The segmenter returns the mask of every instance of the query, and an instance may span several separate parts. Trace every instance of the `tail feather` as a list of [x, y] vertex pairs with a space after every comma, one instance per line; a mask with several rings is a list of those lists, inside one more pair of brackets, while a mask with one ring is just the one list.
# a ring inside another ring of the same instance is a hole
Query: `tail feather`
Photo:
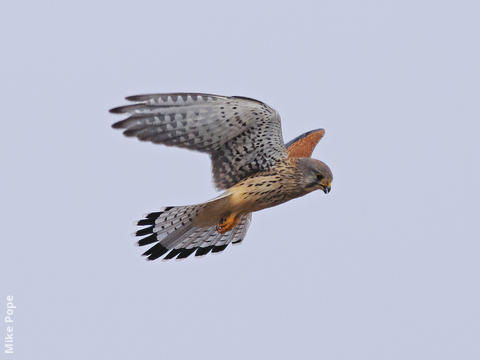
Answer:
[[157, 235], [153, 233], [148, 236], [138, 241], [137, 244], [140, 246], [148, 245], [154, 243], [158, 241], [157, 236]]
[[163, 256], [165, 260], [174, 258], [181, 259], [185, 258], [194, 253], [198, 256], [206, 255], [210, 252], [215, 253], [223, 251], [231, 243], [238, 243], [242, 241], [245, 235], [249, 225], [251, 217], [251, 213], [243, 215], [235, 228], [224, 234], [218, 232], [215, 225], [201, 227], [194, 223], [195, 218], [199, 213], [208, 203], [203, 204], [174, 207], [165, 207], [161, 211], [147, 214], [144, 219], [138, 220], [137, 225], [146, 227], [137, 231], [136, 236], [147, 236], [141, 239], [137, 242], [139, 246], [155, 244], [142, 254], [149, 260], [154, 260]]
[[158, 243], [143, 253], [142, 255], [147, 257], [148, 260], [154, 260], [164, 255], [169, 249], [165, 247], [160, 243]]
[[233, 245], [234, 244], [239, 244], [243, 240], [245, 236], [251, 221], [251, 213], [247, 215], [249, 216], [242, 217], [242, 218], [236, 228], [238, 230], [235, 234], [231, 241]]

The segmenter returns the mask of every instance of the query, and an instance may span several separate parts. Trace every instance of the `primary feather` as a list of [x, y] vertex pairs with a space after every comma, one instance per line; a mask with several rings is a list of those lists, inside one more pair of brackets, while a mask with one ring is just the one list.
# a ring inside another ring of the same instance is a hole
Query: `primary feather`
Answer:
[[220, 189], [226, 189], [252, 174], [271, 168], [280, 160], [286, 158], [287, 154], [282, 135], [280, 117], [276, 111], [260, 101], [241, 97], [228, 97], [209, 94], [179, 93], [177, 94], [156, 94], [132, 96], [126, 99], [138, 102], [137, 104], [123, 106], [112, 109], [111, 113], [128, 114], [128, 118], [115, 123], [112, 127], [124, 129], [125, 136], [136, 137], [140, 140], [171, 146], [181, 147], [209, 153], [212, 161], [212, 168], [215, 185]]

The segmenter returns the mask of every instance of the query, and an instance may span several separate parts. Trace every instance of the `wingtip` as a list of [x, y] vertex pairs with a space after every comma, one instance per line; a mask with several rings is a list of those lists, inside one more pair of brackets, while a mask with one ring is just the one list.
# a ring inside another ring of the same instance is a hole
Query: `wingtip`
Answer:
[[138, 101], [137, 99], [143, 96], [144, 95], [131, 95], [129, 96], [125, 96], [125, 100], [130, 101]]
[[302, 135], [307, 136], [314, 133], [319, 133], [323, 136], [325, 133], [325, 129], [323, 128], [320, 128], [316, 129], [309, 131]]
[[323, 128], [318, 128], [304, 133], [296, 137], [287, 143], [285, 145], [288, 151], [288, 157], [310, 157], [319, 141], [324, 137], [325, 131]]
[[133, 102], [141, 101], [145, 100], [146, 97], [150, 97], [152, 95], [146, 94], [140, 94], [138, 95], [132, 95], [125, 97], [125, 100]]
[[122, 127], [122, 122], [124, 121], [119, 121], [114, 123], [110, 126], [114, 129], [121, 129]]
[[119, 114], [123, 113], [123, 106], [119, 106], [121, 107], [116, 107], [109, 109], [109, 113], [115, 114]]

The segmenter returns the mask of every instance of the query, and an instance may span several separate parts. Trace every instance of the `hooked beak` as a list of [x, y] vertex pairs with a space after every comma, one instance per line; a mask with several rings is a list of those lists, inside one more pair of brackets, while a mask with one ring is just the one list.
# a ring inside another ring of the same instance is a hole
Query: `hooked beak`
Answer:
[[328, 194], [330, 192], [331, 188], [331, 186], [325, 186], [321, 189], [323, 190], [325, 194]]

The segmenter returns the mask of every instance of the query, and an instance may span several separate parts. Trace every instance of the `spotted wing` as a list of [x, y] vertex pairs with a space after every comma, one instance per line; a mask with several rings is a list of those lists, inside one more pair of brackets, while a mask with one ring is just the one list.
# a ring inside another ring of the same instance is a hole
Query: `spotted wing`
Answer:
[[220, 189], [225, 189], [254, 173], [268, 169], [288, 156], [283, 142], [280, 118], [277, 112], [266, 104], [253, 99], [241, 97], [229, 97], [209, 94], [187, 93], [172, 93], [131, 96], [126, 99], [137, 103], [136, 104], [118, 107], [109, 111], [113, 113], [127, 114], [128, 118], [112, 124], [113, 128], [125, 129], [124, 135], [155, 143], [185, 148], [209, 153], [212, 161], [212, 169], [215, 185]]
[[315, 147], [318, 143], [325, 133], [325, 129], [317, 129], [305, 133], [295, 138], [286, 144], [288, 155], [289, 158], [310, 157], [312, 154]]

